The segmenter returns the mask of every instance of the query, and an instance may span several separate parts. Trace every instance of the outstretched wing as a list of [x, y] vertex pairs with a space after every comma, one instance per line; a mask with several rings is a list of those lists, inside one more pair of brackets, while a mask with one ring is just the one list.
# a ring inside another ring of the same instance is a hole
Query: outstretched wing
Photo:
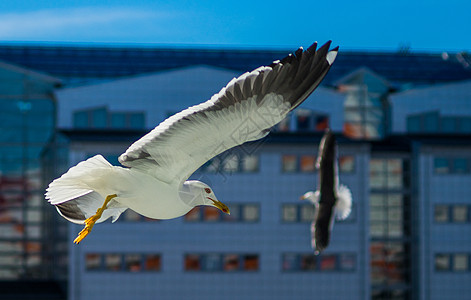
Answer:
[[139, 169], [165, 182], [172, 183], [184, 181], [208, 160], [228, 149], [248, 141], [258, 140], [268, 134], [270, 128], [279, 122], [293, 109], [303, 102], [314, 90], [326, 75], [337, 55], [338, 47], [329, 51], [330, 41], [316, 51], [316, 42], [304, 51], [300, 48], [280, 61], [273, 62], [270, 66], [263, 66], [232, 80], [219, 93], [214, 95], [210, 100], [182, 111], [168, 118], [146, 135], [129, 147], [126, 152], [119, 157], [119, 161], [125, 166]]

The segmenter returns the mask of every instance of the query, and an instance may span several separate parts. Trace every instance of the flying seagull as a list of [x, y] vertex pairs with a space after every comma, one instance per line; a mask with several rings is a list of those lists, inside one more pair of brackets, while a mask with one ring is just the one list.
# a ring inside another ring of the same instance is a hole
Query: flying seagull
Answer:
[[99, 154], [79, 163], [49, 185], [45, 194], [47, 200], [56, 207], [60, 215], [72, 222], [86, 225], [73, 242], [79, 243], [92, 229], [95, 223], [102, 222], [111, 217], [113, 222], [128, 208], [146, 217], [156, 219], [170, 219], [184, 215], [196, 206], [203, 205], [213, 206], [228, 214], [230, 213], [228, 207], [217, 199], [212, 189], [205, 183], [195, 180], [188, 180], [191, 174], [210, 159], [226, 150], [246, 142], [257, 140], [267, 135], [271, 127], [280, 122], [288, 113], [299, 105], [315, 90], [329, 70], [337, 55], [338, 47], [329, 51], [330, 41], [318, 49], [316, 42], [305, 51], [301, 48], [279, 61], [274, 61], [270, 66], [263, 66], [233, 79], [218, 93], [205, 102], [188, 108], [168, 118], [147, 134], [133, 144], [119, 158], [119, 162], [125, 167], [113, 166]]
[[331, 131], [327, 129], [320, 143], [316, 167], [319, 171], [319, 184], [317, 192], [310, 191], [304, 194], [300, 199], [307, 199], [316, 206], [315, 218], [311, 225], [312, 247], [317, 255], [328, 246], [330, 239], [330, 235], [334, 221], [334, 215], [338, 220], [342, 220], [348, 217], [351, 210], [352, 196], [350, 190], [344, 185], [339, 185], [337, 154], [337, 147], [335, 137]]

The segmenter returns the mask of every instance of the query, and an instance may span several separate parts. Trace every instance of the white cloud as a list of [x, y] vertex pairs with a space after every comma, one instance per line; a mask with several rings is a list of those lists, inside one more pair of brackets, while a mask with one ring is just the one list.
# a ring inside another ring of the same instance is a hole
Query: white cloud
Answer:
[[55, 36], [59, 34], [78, 32], [84, 30], [90, 30], [92, 26], [122, 25], [124, 23], [145, 21], [165, 18], [169, 17], [169, 14], [143, 9], [124, 7], [81, 7], [79, 8], [42, 10], [18, 13], [0, 13], [0, 38], [19, 40], [39, 36], [43, 37], [48, 36]]

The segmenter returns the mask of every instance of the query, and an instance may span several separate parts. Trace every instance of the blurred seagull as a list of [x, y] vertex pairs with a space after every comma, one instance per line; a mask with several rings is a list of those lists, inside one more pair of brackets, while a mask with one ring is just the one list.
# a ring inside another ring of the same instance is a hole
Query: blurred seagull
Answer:
[[330, 235], [334, 221], [334, 215], [339, 221], [347, 218], [351, 212], [352, 198], [350, 190], [345, 185], [339, 185], [337, 154], [337, 147], [335, 138], [331, 131], [327, 129], [320, 143], [316, 167], [319, 171], [319, 188], [316, 192], [311, 191], [304, 194], [300, 199], [307, 199], [316, 206], [315, 219], [311, 225], [312, 247], [317, 255], [329, 245]]
[[263, 66], [233, 79], [218, 93], [205, 102], [188, 108], [170, 117], [129, 147], [126, 152], [119, 157], [119, 162], [125, 167], [113, 166], [99, 154], [81, 162], [50, 184], [45, 193], [46, 199], [58, 209], [59, 214], [71, 222], [86, 225], [73, 242], [78, 243], [92, 230], [95, 223], [102, 222], [111, 217], [113, 222], [128, 208], [148, 218], [161, 219], [170, 219], [184, 215], [194, 207], [200, 205], [214, 206], [229, 215], [229, 208], [217, 199], [212, 189], [204, 183], [196, 180], [187, 180], [191, 174], [210, 159], [226, 150], [246, 142], [257, 140], [266, 136], [269, 132], [270, 128], [280, 122], [288, 113], [299, 105], [315, 90], [329, 70], [337, 55], [338, 47], [329, 51], [330, 41], [317, 50], [316, 42], [305, 51], [301, 48], [279, 61], [274, 61], [270, 66]]

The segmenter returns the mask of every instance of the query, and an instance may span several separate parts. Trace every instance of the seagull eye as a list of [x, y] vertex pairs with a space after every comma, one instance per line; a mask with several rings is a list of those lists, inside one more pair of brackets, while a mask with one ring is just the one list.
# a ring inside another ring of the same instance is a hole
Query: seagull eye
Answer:
[[209, 188], [205, 188], [205, 192], [209, 194], [210, 192], [211, 194], [211, 190]]

